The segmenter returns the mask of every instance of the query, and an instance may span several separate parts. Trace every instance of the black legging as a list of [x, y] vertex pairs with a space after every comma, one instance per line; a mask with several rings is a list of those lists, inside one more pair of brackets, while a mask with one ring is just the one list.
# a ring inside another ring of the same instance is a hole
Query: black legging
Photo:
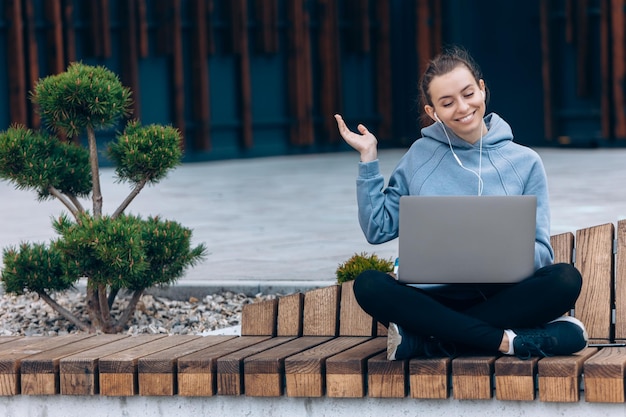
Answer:
[[555, 264], [538, 269], [532, 276], [516, 284], [506, 285], [475, 285], [476, 297], [469, 299], [454, 299], [402, 284], [386, 273], [375, 271], [365, 271], [357, 277], [354, 287], [355, 296], [361, 307], [374, 318], [386, 326], [392, 321], [410, 333], [426, 336], [433, 336], [441, 341], [450, 342], [466, 347], [494, 353], [498, 351], [505, 329], [533, 328], [554, 320], [571, 309], [580, 293], [582, 278], [577, 269], [568, 264]]

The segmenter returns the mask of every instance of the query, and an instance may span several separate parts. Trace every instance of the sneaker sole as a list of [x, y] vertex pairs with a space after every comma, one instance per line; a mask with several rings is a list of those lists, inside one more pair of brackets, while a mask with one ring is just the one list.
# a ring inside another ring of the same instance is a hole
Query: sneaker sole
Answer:
[[397, 349], [400, 344], [402, 340], [402, 336], [399, 333], [397, 325], [394, 323], [390, 323], [388, 327], [387, 336], [387, 359], [392, 361], [395, 360], [396, 354]]

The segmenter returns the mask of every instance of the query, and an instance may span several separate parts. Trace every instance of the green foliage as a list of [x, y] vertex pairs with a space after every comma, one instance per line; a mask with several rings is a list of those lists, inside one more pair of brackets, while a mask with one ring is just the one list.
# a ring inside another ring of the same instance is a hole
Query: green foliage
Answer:
[[[0, 133], [0, 178], [12, 182], [17, 188], [35, 190], [41, 198], [56, 197], [70, 212], [74, 218], [63, 215], [54, 221], [53, 226], [60, 237], [48, 245], [23, 243], [19, 248], [9, 248], [3, 251], [4, 266], [0, 273], [0, 278], [7, 292], [21, 294], [27, 291], [35, 291], [55, 310], [82, 330], [112, 332], [120, 331], [131, 316], [144, 290], [152, 286], [170, 284], [182, 276], [186, 268], [194, 265], [206, 255], [205, 245], [191, 246], [192, 231], [173, 221], [123, 214], [125, 210], [146, 184], [153, 184], [164, 178], [167, 172], [182, 161], [181, 132], [170, 126], [151, 125], [143, 127], [137, 120], [129, 122], [124, 132], [109, 146], [107, 154], [115, 164], [119, 180], [132, 182], [135, 186], [111, 216], [103, 215], [95, 130], [113, 126], [122, 117], [127, 116], [130, 105], [130, 90], [122, 86], [117, 76], [106, 68], [73, 63], [64, 73], [44, 78], [37, 83], [31, 97], [44, 121], [53, 132], [71, 137], [87, 132], [89, 149], [69, 143], [47, 133], [16, 126]], [[50, 293], [68, 289], [81, 278], [86, 278], [88, 286], [86, 308], [89, 314], [89, 322], [85, 322], [60, 306], [50, 297]], [[134, 292], [118, 318], [111, 317], [111, 307], [122, 288]], [[84, 208], [78, 197], [92, 197], [93, 215]]]
[[194, 265], [205, 256], [204, 244], [191, 248], [191, 231], [174, 221], [164, 221], [156, 217], [150, 217], [146, 220], [134, 215], [122, 215], [116, 218], [105, 216], [96, 220], [86, 215], [76, 224], [64, 215], [55, 221], [54, 228], [63, 237], [56, 242], [56, 248], [62, 253], [70, 275], [77, 276], [88, 276], [95, 285], [101, 284], [113, 287], [134, 290], [142, 290], [158, 284], [169, 284], [182, 276], [186, 268]]
[[120, 180], [137, 184], [144, 180], [149, 183], [156, 183], [166, 175], [167, 171], [180, 163], [182, 156], [182, 151], [180, 146], [182, 139], [178, 130], [170, 126], [153, 125], [143, 127], [138, 121], [130, 121], [122, 134], [118, 136], [117, 141], [109, 143], [108, 156], [116, 164], [116, 172]]
[[4, 270], [2, 272], [2, 278], [6, 292], [17, 294], [22, 294], [26, 291], [33, 291], [38, 293], [59, 291], [69, 289], [77, 277], [69, 277], [65, 272], [61, 253], [53, 247], [48, 247], [43, 244], [22, 243], [19, 248], [9, 247], [3, 251]]
[[114, 126], [118, 119], [128, 114], [131, 102], [131, 91], [122, 85], [116, 74], [102, 66], [91, 66], [80, 63], [72, 63], [65, 72], [39, 80], [31, 97], [33, 102], [38, 105], [40, 114], [48, 126], [65, 134], [69, 137], [76, 137], [89, 126], [95, 130]]
[[0, 133], [0, 178], [10, 181], [20, 189], [29, 189], [37, 191], [41, 198], [49, 197], [50, 186], [63, 193], [84, 196], [88, 196], [92, 188], [89, 160], [89, 153], [85, 148], [64, 142], [44, 132], [36, 132], [21, 126], [14, 126]]
[[375, 270], [383, 272], [389, 272], [393, 271], [393, 263], [391, 259], [381, 259], [375, 254], [368, 255], [367, 253], [363, 252], [359, 254], [355, 254], [337, 268], [336, 273], [338, 283], [341, 283], [353, 280], [361, 273], [367, 270]]

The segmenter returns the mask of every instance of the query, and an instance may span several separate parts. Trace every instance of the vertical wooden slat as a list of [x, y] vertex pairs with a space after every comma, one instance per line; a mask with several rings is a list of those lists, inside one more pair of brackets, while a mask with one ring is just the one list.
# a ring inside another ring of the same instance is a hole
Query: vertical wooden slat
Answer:
[[214, 7], [214, 0], [207, 0], [207, 13], [206, 17], [207, 25], [207, 54], [210, 55], [215, 53], [214, 25], [213, 23]]
[[338, 330], [340, 286], [334, 284], [333, 286], [312, 290], [305, 293], [304, 298], [303, 327], [303, 336], [336, 336]]
[[256, 50], [268, 54], [272, 54], [278, 52], [278, 15], [277, 0], [255, 0], [255, 13], [258, 26], [258, 36], [256, 36]]
[[574, 0], [565, 0], [564, 8], [565, 20], [565, 38], [567, 43], [573, 43], [575, 34], [574, 13], [575, 10], [574, 5]]
[[76, 55], [76, 40], [74, 18], [74, 5], [73, 0], [63, 0], [63, 24], [65, 43], [65, 57], [66, 61], [65, 64], [67, 67], [68, 64], [77, 60]]
[[554, 253], [554, 263], [563, 263], [572, 264], [573, 262], [574, 234], [570, 232], [560, 234], [551, 236], [550, 240]]
[[375, 320], [360, 307], [354, 295], [353, 286], [354, 288], [354, 281], [350, 281], [342, 284], [341, 289], [340, 318], [339, 323], [340, 323], [339, 336], [373, 336], [375, 329]]
[[378, 136], [383, 140], [392, 138], [393, 132], [392, 126], [393, 122], [392, 76], [391, 62], [390, 7], [388, 0], [380, 2], [375, 2], [375, 15], [377, 19], [375, 42], [376, 88], [376, 104], [378, 113], [380, 117], [380, 123], [378, 127]]
[[[359, 53], [369, 53], [371, 48], [370, 32], [369, 5], [369, 0], [348, 0], [345, 5], [347, 18], [351, 20], [349, 27], [348, 39], [349, 49], [354, 52]], [[337, 7], [336, 2], [332, 1], [328, 4], [332, 7]]]
[[319, 82], [321, 94], [319, 96], [321, 114], [323, 115], [321, 136], [327, 138], [331, 142], [337, 142], [340, 137], [337, 130], [335, 121], [332, 115], [341, 111], [342, 106], [341, 99], [340, 71], [339, 32], [337, 9], [336, 3], [331, 0], [318, 0], [319, 36], [318, 40], [319, 46], [319, 57], [321, 65]]
[[549, 20], [550, 4], [550, 0], [541, 0], [540, 7], [541, 48], [542, 62], [543, 105], [544, 123], [544, 132], [545, 138], [549, 141], [553, 140], [554, 134], [552, 100], [551, 66], [552, 68], [551, 57], [551, 41]]
[[192, 4], [192, 9], [194, 21], [194, 28], [192, 36], [192, 48], [193, 52], [191, 57], [193, 94], [193, 105], [192, 109], [195, 127], [194, 148], [200, 150], [206, 150], [210, 149], [210, 110], [209, 69], [207, 55], [207, 6], [205, 0], [194, 0]]
[[130, 88], [133, 94], [133, 98], [132, 109], [134, 118], [141, 119], [141, 99], [139, 77], [137, 34], [136, 5], [136, 0], [128, 0], [120, 6], [120, 19], [122, 23], [122, 27], [120, 39], [122, 44], [120, 45], [122, 60], [122, 70], [121, 79], [124, 84]]
[[611, 138], [611, 123], [612, 115], [611, 102], [611, 96], [610, 92], [612, 87], [611, 82], [611, 62], [610, 45], [611, 41], [610, 36], [610, 22], [611, 18], [609, 12], [609, 0], [601, 0], [600, 5], [600, 54], [601, 96], [600, 102], [601, 110], [601, 129], [603, 138]]
[[169, 5], [170, 0], [155, 0], [153, 5], [154, 9], [155, 31], [154, 39], [155, 51], [156, 55], [166, 55], [171, 53], [172, 49], [171, 34], [170, 36], [171, 31]]
[[577, 92], [580, 97], [587, 97], [589, 94], [590, 68], [589, 31], [588, 4], [588, 0], [578, 0], [577, 21], [577, 36], [576, 40], [577, 60]]
[[612, 86], [613, 103], [615, 122], [614, 133], [617, 138], [626, 139], [626, 97], [624, 90], [626, 83], [626, 24], [625, 13], [626, 2], [623, 0], [611, 0], [611, 5], [610, 9], [612, 34], [611, 41], [612, 41], [613, 75]]
[[288, 84], [289, 104], [291, 111], [290, 142], [295, 145], [312, 145], [314, 141], [314, 136], [312, 114], [312, 85], [309, 28], [309, 17], [304, 0], [293, 0], [288, 3], [287, 17], [290, 22], [288, 40]]
[[[172, 46], [170, 58], [172, 72], [171, 77], [173, 110], [173, 116], [174, 126], [184, 134], [185, 130], [185, 119], [184, 114], [185, 110], [184, 99], [184, 74], [182, 22], [181, 0], [169, 0], [169, 16], [171, 17], [170, 24], [171, 29], [170, 33]], [[181, 143], [181, 147], [184, 147], [184, 139]]]
[[427, 66], [428, 61], [432, 56], [431, 41], [432, 43], [430, 26], [431, 10], [429, 0], [417, 0], [416, 9], [416, 40], [415, 44], [417, 49], [418, 63], [418, 74], [422, 74]]
[[261, 302], [247, 304], [242, 307], [241, 330], [241, 336], [276, 336], [276, 329], [278, 305], [278, 300], [274, 299]]
[[251, 83], [248, 32], [248, 16], [247, 0], [234, 0], [230, 3], [231, 13], [231, 26], [233, 49], [233, 53], [237, 54], [238, 62], [239, 90], [240, 96], [239, 102], [240, 106], [241, 126], [242, 144], [244, 148], [251, 148], [253, 144]]
[[46, 43], [46, 50], [48, 61], [48, 73], [53, 74], [57, 74], [63, 72], [65, 69], [65, 64], [63, 36], [63, 22], [61, 8], [61, 0], [49, 0], [45, 2], [45, 11], [46, 19], [50, 29], [47, 30]]
[[295, 293], [286, 296], [280, 297], [278, 301], [277, 332], [277, 336], [294, 336], [298, 337], [302, 336], [303, 326], [304, 295], [301, 293]]
[[22, 10], [22, 0], [8, 0], [5, 4], [5, 12], [7, 20], [10, 22], [7, 33], [7, 52], [11, 59], [11, 64], [7, 68], [9, 79], [8, 85], [9, 97], [9, 111], [11, 123], [16, 123], [26, 125], [28, 121], [27, 110], [27, 95], [26, 66], [24, 52], [24, 40]]
[[101, 44], [101, 58], [107, 58], [111, 57], [112, 53], [111, 37], [110, 28], [110, 15], [109, 0], [99, 0], [99, 8], [98, 6], [100, 25], [99, 23], [99, 28], [101, 32], [100, 36]]
[[137, 34], [138, 56], [142, 58], [148, 57], [149, 53], [148, 21], [147, 16], [147, 11], [146, 0], [136, 0], [137, 26]]
[[[39, 78], [39, 73], [40, 67], [38, 55], [38, 47], [34, 6], [32, 0], [23, 0], [25, 35], [25, 49], [24, 53], [26, 57], [27, 73], [27, 79], [26, 86], [27, 90], [32, 91]], [[29, 126], [33, 128], [39, 128], [41, 120], [39, 115], [34, 106], [27, 104], [29, 111], [29, 118], [30, 122]], [[56, 67], [51, 67], [49, 70], [56, 71]]]
[[616, 239], [617, 243], [616, 264], [615, 268], [616, 294], [615, 307], [616, 309], [615, 340], [626, 341], [626, 220], [620, 220], [617, 225]]
[[575, 266], [582, 273], [583, 283], [581, 293], [575, 305], [575, 316], [585, 324], [590, 340], [604, 342], [611, 341], [611, 320], [613, 277], [613, 247], [614, 225], [610, 223], [584, 229], [578, 230], [576, 234], [576, 253]]

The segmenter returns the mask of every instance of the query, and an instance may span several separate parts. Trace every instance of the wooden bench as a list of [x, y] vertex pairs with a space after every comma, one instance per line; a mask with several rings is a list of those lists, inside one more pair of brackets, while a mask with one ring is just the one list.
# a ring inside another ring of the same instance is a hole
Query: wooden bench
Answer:
[[[464, 356], [453, 358], [418, 358], [402, 361], [387, 361], [386, 356], [386, 329], [361, 310], [355, 300], [350, 282], [244, 306], [240, 336], [92, 335], [86, 334], [50, 337], [0, 337], [0, 396], [33, 396], [48, 395], [129, 397], [134, 396], [167, 396], [190, 397], [230, 396], [262, 397], [393, 398], [479, 400], [487, 399], [568, 403], [580, 401], [582, 392], [587, 403], [626, 403], [626, 346], [590, 347], [574, 356], [523, 359], [503, 356]], [[617, 223], [601, 225], [551, 237], [558, 262], [574, 263], [585, 279], [582, 292], [571, 313], [583, 321], [593, 344], [617, 344], [626, 342], [626, 219]]]

